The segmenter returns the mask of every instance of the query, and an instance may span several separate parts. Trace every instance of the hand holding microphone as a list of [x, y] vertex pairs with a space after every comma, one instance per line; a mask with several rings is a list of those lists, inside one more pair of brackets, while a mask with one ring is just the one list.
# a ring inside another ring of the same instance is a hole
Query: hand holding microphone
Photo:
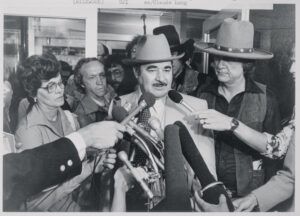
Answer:
[[135, 168], [134, 170], [134, 168], [128, 159], [128, 158], [127, 154], [123, 151], [122, 151], [118, 153], [119, 160], [120, 159], [126, 165], [131, 172], [134, 178], [135, 178], [142, 188], [146, 193], [148, 197], [148, 198], [152, 199], [154, 196], [152, 192], [144, 181], [143, 178]]

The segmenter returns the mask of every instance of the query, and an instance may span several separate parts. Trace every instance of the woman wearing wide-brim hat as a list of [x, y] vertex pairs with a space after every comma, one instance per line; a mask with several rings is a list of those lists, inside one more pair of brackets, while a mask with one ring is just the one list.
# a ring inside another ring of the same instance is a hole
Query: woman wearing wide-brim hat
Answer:
[[204, 129], [211, 129], [215, 131], [216, 168], [218, 176], [218, 180], [223, 182], [227, 188], [230, 195], [233, 199], [243, 196], [265, 183], [266, 176], [273, 174], [273, 164], [265, 163], [264, 156], [258, 153], [266, 153], [267, 138], [262, 132], [277, 133], [280, 128], [280, 121], [277, 101], [274, 95], [268, 90], [266, 86], [253, 80], [251, 77], [247, 76], [249, 62], [256, 60], [266, 60], [272, 58], [273, 54], [267, 51], [257, 49], [253, 47], [254, 32], [254, 28], [252, 23], [248, 21], [240, 21], [229, 18], [223, 21], [218, 32], [215, 44], [195, 44], [196, 48], [202, 51], [213, 55], [213, 60], [212, 64], [216, 74], [217, 80], [210, 83], [197, 94], [201, 99], [207, 100], [209, 110], [199, 112], [194, 115]]

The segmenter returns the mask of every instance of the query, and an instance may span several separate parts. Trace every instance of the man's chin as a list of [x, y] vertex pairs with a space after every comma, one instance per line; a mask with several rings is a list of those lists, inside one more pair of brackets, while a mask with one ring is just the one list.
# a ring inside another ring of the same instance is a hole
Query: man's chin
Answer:
[[154, 92], [152, 93], [156, 99], [159, 99], [165, 97], [167, 95], [168, 91], [163, 91], [165, 92]]

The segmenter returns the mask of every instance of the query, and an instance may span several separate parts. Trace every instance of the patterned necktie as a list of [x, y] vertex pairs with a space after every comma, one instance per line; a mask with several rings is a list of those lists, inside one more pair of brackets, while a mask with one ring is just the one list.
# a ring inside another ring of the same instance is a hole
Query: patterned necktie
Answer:
[[[138, 116], [138, 119], [137, 124], [141, 126], [145, 131], [150, 132], [151, 128], [148, 122], [148, 121], [151, 116], [149, 108], [146, 108], [140, 112]], [[144, 166], [145, 165], [148, 158], [148, 156], [138, 147], [134, 149], [136, 149], [136, 152], [134, 162], [138, 165]], [[151, 152], [151, 149], [150, 150]]]
[[151, 116], [150, 111], [148, 107], [145, 108], [145, 109], [140, 112], [138, 116], [138, 120], [137, 122], [140, 126], [141, 124], [143, 128], [148, 132], [152, 131], [151, 130], [151, 128], [148, 122]]

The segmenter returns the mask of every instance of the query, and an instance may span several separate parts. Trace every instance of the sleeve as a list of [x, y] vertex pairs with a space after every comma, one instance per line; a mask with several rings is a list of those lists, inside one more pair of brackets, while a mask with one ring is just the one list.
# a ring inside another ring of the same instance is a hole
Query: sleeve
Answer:
[[260, 210], [265, 212], [282, 202], [289, 198], [293, 195], [295, 187], [295, 145], [293, 141], [289, 146], [284, 162], [282, 170], [278, 171], [276, 175], [275, 175], [264, 185], [251, 192], [257, 197]]
[[281, 127], [280, 122], [280, 115], [278, 103], [276, 98], [275, 97], [275, 96], [271, 91], [267, 89], [267, 106], [266, 115], [263, 124], [263, 131], [264, 131], [271, 134], [276, 134], [280, 131]]
[[[32, 209], [27, 209], [30, 211], [35, 211], [36, 209], [44, 211], [49, 211], [51, 207], [52, 206], [59, 201], [62, 201], [62, 199], [71, 193], [78, 187], [79, 187], [82, 182], [92, 173], [92, 163], [94, 162], [87, 163], [89, 162], [85, 161], [82, 164], [82, 170], [81, 174], [76, 176], [69, 180], [61, 184], [56, 187], [49, 189], [47, 189], [41, 193], [36, 197], [32, 200], [29, 202], [33, 203], [34, 208]], [[34, 204], [38, 203], [38, 205]]]
[[290, 143], [292, 142], [294, 131], [294, 126], [295, 125], [291, 124], [282, 129], [277, 135], [272, 135], [265, 132], [267, 139], [266, 153], [262, 154], [265, 155], [267, 157], [275, 159], [284, 157], [286, 153]]
[[18, 210], [19, 206], [26, 198], [39, 192], [44, 189], [65, 181], [81, 173], [82, 165], [77, 150], [71, 141], [66, 138], [61, 138], [56, 141], [36, 148], [24, 151], [20, 153], [14, 153], [8, 154], [3, 157], [3, 209], [6, 211], [13, 211]]

